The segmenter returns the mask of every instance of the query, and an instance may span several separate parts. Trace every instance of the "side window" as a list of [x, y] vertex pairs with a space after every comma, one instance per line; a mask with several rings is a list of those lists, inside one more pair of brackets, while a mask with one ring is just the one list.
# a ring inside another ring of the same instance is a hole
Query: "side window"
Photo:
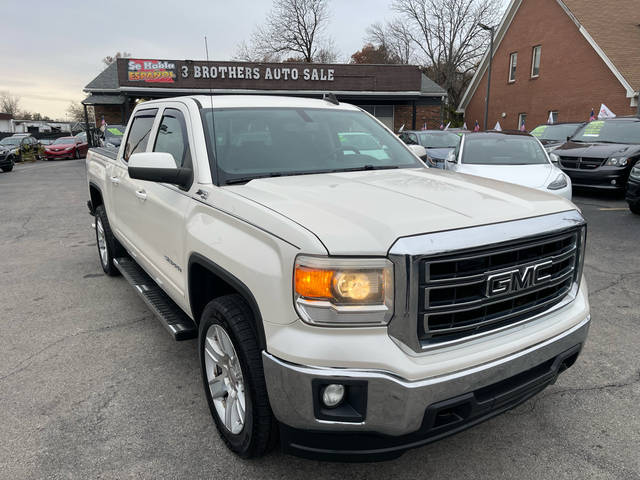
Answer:
[[172, 154], [177, 167], [191, 166], [191, 158], [188, 140], [188, 137], [185, 120], [183, 114], [177, 109], [168, 108], [164, 110], [153, 150], [155, 152], [164, 152]]
[[123, 158], [125, 162], [129, 160], [129, 158], [133, 153], [144, 152], [146, 149], [149, 137], [157, 111], [157, 109], [152, 109], [148, 110], [143, 110], [137, 113], [133, 120], [130, 128], [125, 146]]

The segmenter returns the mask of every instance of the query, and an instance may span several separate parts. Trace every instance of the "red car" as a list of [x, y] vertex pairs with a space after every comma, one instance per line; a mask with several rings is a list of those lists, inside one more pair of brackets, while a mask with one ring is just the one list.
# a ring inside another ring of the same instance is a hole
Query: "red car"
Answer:
[[82, 157], [85, 157], [88, 150], [88, 142], [82, 142], [78, 137], [62, 137], [55, 140], [52, 144], [45, 146], [45, 155], [48, 160], [71, 158], [78, 159]]

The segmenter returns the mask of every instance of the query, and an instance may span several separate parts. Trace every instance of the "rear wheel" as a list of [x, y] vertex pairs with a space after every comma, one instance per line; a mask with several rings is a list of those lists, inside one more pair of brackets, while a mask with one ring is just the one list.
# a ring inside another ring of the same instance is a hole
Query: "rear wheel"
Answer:
[[253, 315], [250, 308], [240, 295], [234, 294], [220, 297], [210, 302], [202, 312], [199, 334], [199, 346], [203, 383], [209, 407], [219, 433], [228, 448], [243, 458], [259, 457], [265, 454], [273, 445], [277, 438], [277, 426], [269, 405], [260, 351], [255, 333], [252, 327]]
[[125, 250], [114, 236], [111, 230], [104, 206], [100, 205], [95, 210], [95, 219], [96, 239], [100, 261], [104, 272], [110, 276], [116, 276], [120, 274], [119, 270], [114, 266], [113, 259], [125, 255]]

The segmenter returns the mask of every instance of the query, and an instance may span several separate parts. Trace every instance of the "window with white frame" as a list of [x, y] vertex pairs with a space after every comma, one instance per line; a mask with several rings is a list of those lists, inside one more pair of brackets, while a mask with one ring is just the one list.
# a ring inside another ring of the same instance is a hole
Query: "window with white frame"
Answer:
[[553, 124], [556, 124], [558, 121], [558, 111], [549, 111], [549, 116], [552, 121]]
[[540, 69], [541, 51], [541, 46], [539, 45], [534, 47], [533, 46], [532, 57], [531, 77], [534, 78], [539, 76]]
[[527, 114], [525, 113], [520, 113], [518, 116], [518, 130], [525, 131], [526, 131], [526, 122]]
[[517, 52], [515, 52], [510, 54], [509, 78], [509, 82], [515, 82], [516, 75], [517, 59]]

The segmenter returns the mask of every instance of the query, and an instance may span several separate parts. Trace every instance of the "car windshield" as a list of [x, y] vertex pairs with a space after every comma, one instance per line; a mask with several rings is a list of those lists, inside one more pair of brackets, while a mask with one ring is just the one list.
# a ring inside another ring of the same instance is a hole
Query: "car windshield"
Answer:
[[487, 135], [483, 134], [466, 136], [463, 148], [462, 164], [508, 165], [528, 165], [549, 163], [544, 150], [536, 139], [530, 136], [518, 135]]
[[0, 145], [10, 145], [14, 146], [15, 145], [19, 145], [22, 139], [23, 138], [15, 137], [6, 137], [1, 140], [0, 141]]
[[216, 109], [212, 116], [212, 109], [203, 109], [202, 114], [210, 147], [214, 149], [218, 176], [221, 184], [244, 183], [254, 178], [332, 172], [394, 168], [418, 168], [423, 166], [403, 145], [399, 139], [367, 114], [357, 111], [311, 108], [232, 108], [228, 109]]
[[582, 142], [594, 142], [617, 143], [627, 144], [640, 143], [640, 119], [638, 120], [596, 120], [589, 123], [582, 128], [573, 136], [571, 140]]
[[541, 125], [540, 125], [529, 133], [541, 140], [560, 141], [566, 141], [567, 137], [571, 137], [580, 125], [578, 122], [574, 124]]
[[76, 139], [74, 138], [76, 137], [62, 137], [57, 139], [52, 143], [55, 144], [74, 144]]
[[418, 134], [420, 144], [426, 148], [456, 148], [460, 140], [460, 136], [454, 133], [448, 132], [435, 132], [433, 133], [422, 133]]

